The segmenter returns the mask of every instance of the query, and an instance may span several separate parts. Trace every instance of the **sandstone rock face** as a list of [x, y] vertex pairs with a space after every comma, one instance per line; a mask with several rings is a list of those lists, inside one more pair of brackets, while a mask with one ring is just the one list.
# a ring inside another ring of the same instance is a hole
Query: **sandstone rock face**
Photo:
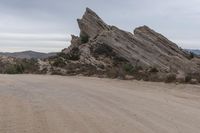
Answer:
[[87, 8], [85, 13], [82, 18], [77, 20], [78, 22], [79, 27], [81, 32], [80, 35], [86, 35], [90, 37], [92, 39], [96, 36], [102, 32], [106, 30], [109, 30], [109, 26], [105, 24], [101, 18], [94, 12], [91, 9]]
[[93, 66], [97, 71], [106, 72], [117, 71], [118, 75], [122, 71], [124, 64], [128, 64], [135, 67], [138, 67], [144, 70], [151, 68], [156, 68], [159, 72], [166, 73], [172, 72], [177, 74], [182, 73], [196, 73], [200, 72], [199, 65], [199, 59], [196, 59], [195, 62], [190, 58], [190, 53], [186, 52], [180, 48], [174, 43], [169, 40], [165, 37], [146, 26], [139, 27], [135, 29], [133, 33], [127, 32], [117, 28], [118, 27], [108, 25], [93, 11], [91, 9], [87, 8], [85, 13], [82, 18], [77, 20], [80, 30], [80, 37], [72, 36], [71, 46], [64, 50], [63, 51], [66, 55], [70, 55], [74, 49], [78, 50], [79, 54], [79, 58], [75, 61], [69, 60], [67, 64], [72, 63]]

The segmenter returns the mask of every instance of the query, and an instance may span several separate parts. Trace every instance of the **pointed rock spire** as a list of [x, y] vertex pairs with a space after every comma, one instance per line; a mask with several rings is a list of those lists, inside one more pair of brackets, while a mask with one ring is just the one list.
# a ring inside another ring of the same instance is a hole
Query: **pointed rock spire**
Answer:
[[83, 19], [77, 19], [79, 27], [81, 32], [80, 31], [80, 35], [84, 36], [88, 36], [89, 38], [93, 38], [99, 34], [103, 31], [105, 30], [109, 30], [109, 26], [93, 11], [91, 9], [87, 8], [85, 13], [82, 18]]

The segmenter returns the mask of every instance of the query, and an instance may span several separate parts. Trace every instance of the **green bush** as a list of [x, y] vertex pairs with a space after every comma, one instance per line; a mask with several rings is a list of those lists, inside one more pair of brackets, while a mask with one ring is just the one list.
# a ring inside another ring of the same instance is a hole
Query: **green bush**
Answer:
[[58, 62], [63, 62], [65, 60], [71, 60], [75, 61], [80, 59], [80, 53], [79, 48], [75, 47], [69, 52], [71, 53], [66, 53], [68, 54], [61, 52], [56, 54], [58, 55], [53, 58], [50, 59], [52, 60], [58, 60], [55, 62], [60, 63]]
[[39, 65], [37, 59], [23, 59], [23, 60], [16, 62], [19, 64], [23, 67], [23, 73], [38, 73], [39, 69]]
[[130, 64], [125, 64], [123, 67], [126, 72], [129, 73], [133, 73], [135, 69], [134, 66], [133, 66]]
[[150, 68], [149, 72], [152, 73], [156, 73], [160, 71], [155, 67], [151, 68]]
[[139, 72], [139, 70], [143, 70], [144, 69], [140, 66], [134, 66], [131, 64], [124, 64], [123, 66], [123, 70], [128, 74], [133, 74]]
[[58, 57], [60, 58], [56, 58], [53, 63], [52, 65], [56, 67], [64, 67], [66, 64], [64, 60], [65, 59]]
[[188, 74], [185, 78], [185, 82], [187, 82], [187, 83], [191, 81], [192, 77], [189, 75]]
[[79, 48], [76, 47], [72, 49], [71, 52], [66, 55], [66, 59], [68, 60], [72, 60], [75, 61], [80, 59], [80, 53]]
[[30, 73], [38, 73], [39, 71], [39, 65], [37, 59], [16, 59], [12, 62], [14, 63], [5, 63], [0, 65], [0, 73], [11, 74], [15, 74]]
[[[58, 52], [56, 57], [62, 57], [62, 58], [66, 58], [66, 54], [64, 52], [59, 52], [59, 53]], [[55, 57], [54, 58], [55, 58]]]
[[168, 73], [170, 74], [167, 74], [165, 81], [167, 83], [175, 82], [176, 80], [176, 74], [172, 73]]
[[24, 67], [20, 64], [11, 64], [7, 66], [4, 73], [9, 74], [22, 74], [24, 71]]
[[108, 78], [117, 78], [118, 76], [118, 70], [115, 68], [107, 68], [106, 74]]
[[82, 44], [87, 43], [89, 40], [89, 36], [85, 34], [81, 35], [80, 34], [80, 39]]

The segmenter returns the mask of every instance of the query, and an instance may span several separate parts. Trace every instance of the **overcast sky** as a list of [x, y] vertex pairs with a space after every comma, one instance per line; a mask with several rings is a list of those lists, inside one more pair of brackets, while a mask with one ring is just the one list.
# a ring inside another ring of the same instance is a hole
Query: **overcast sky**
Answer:
[[111, 25], [114, 25], [125, 30], [132, 32], [134, 28], [142, 25], [146, 25], [161, 33], [180, 46], [184, 48], [189, 48], [200, 49], [200, 0], [134, 0], [60, 0], [0, 0], [0, 51], [8, 51], [12, 52], [14, 51], [33, 50], [43, 52], [59, 51], [70, 44], [70, 34], [78, 35], [79, 31], [76, 20], [77, 18], [81, 18], [84, 12], [86, 7], [93, 9], [104, 21]]

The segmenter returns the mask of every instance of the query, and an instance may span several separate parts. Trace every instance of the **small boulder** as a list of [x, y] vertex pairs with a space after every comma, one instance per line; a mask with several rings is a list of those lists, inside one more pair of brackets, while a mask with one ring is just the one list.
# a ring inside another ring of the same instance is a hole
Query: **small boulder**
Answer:
[[176, 82], [181, 83], [185, 83], [186, 82], [186, 78], [185, 74], [181, 73], [179, 73], [176, 78]]
[[126, 75], [125, 78], [127, 80], [131, 80], [135, 79], [135, 77], [130, 75]]

